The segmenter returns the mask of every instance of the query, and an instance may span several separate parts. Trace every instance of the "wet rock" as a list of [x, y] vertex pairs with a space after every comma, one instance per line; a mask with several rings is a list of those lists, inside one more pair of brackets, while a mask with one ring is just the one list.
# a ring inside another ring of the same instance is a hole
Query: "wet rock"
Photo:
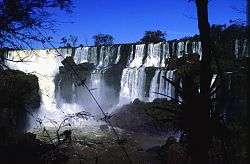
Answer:
[[109, 131], [109, 126], [105, 124], [106, 125], [100, 125], [100, 129], [105, 132]]
[[176, 114], [175, 112], [168, 112], [171, 110], [176, 111], [176, 112], [180, 110], [179, 105], [169, 101], [149, 102], [142, 102], [138, 99], [137, 99], [132, 103], [124, 106], [116, 110], [116, 112], [112, 113], [112, 117], [110, 119], [112, 125], [119, 127], [119, 128], [134, 132], [144, 133], [161, 134], [168, 133], [170, 130], [175, 128], [169, 120], [169, 118], [173, 118], [177, 115]]
[[61, 134], [61, 136], [64, 136], [63, 142], [65, 142], [68, 143], [66, 142], [71, 143], [72, 141], [72, 136], [71, 138], [72, 132], [71, 130], [66, 130], [62, 132], [64, 133]]
[[133, 101], [133, 104], [135, 104], [139, 105], [140, 104], [144, 102], [140, 101], [141, 100], [137, 98]]
[[88, 83], [90, 79], [91, 75], [91, 73], [95, 68], [94, 64], [92, 63], [83, 63], [77, 64], [75, 63], [73, 58], [71, 57], [66, 57], [62, 62], [62, 63], [64, 66], [59, 67], [59, 74], [56, 75], [55, 80], [55, 85], [56, 87], [55, 92], [57, 93], [60, 89], [60, 95], [56, 94], [57, 96], [58, 99], [62, 98], [68, 103], [72, 103], [73, 97], [73, 95], [78, 94], [77, 89], [75, 90], [72, 88], [77, 87], [82, 87], [80, 86], [84, 83]]
[[167, 140], [165, 144], [161, 146], [156, 146], [151, 148], [145, 151], [151, 155], [156, 156], [154, 157], [160, 159], [163, 163], [176, 164], [185, 164], [187, 157], [186, 153], [183, 146], [178, 142], [177, 141], [175, 137], [171, 136], [167, 139]]
[[106, 102], [107, 105], [105, 106], [108, 108], [112, 107], [114, 104], [118, 104], [119, 102], [119, 96], [121, 87], [121, 83], [122, 73], [124, 67], [120, 64], [113, 64], [109, 67], [104, 69], [101, 73], [104, 81], [103, 81], [105, 85], [102, 89], [105, 95], [102, 99], [103, 99], [102, 101]]

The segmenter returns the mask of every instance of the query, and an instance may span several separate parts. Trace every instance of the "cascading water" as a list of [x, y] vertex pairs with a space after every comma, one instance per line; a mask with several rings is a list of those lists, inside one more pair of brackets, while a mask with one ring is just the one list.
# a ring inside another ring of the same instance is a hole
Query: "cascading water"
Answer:
[[142, 44], [140, 45], [136, 45], [135, 52], [130, 54], [130, 55], [133, 55], [134, 54], [133, 58], [132, 56], [130, 56], [131, 63], [130, 61], [129, 66], [129, 67], [133, 68], [134, 67], [138, 68], [138, 67], [142, 66], [143, 62], [145, 46], [146, 45]]
[[83, 47], [81, 48], [77, 48], [74, 56], [75, 60], [75, 62], [79, 64], [79, 63], [83, 63], [88, 62], [89, 52], [90, 47]]
[[[175, 98], [174, 87], [161, 77], [165, 76], [170, 79], [174, 80], [174, 70], [166, 70], [166, 61], [171, 56], [181, 57], [183, 54], [192, 52], [201, 55], [201, 46], [200, 42], [184, 41], [180, 42], [166, 42], [146, 45], [144, 44], [119, 45], [95, 47], [79, 47], [75, 49], [74, 60], [77, 64], [86, 63], [93, 63], [95, 69], [90, 73], [90, 77], [86, 80], [88, 85], [100, 104], [103, 106], [106, 111], [116, 105], [128, 103], [137, 98], [143, 101], [152, 101], [157, 98], [168, 98], [164, 95]], [[22, 50], [17, 51], [10, 51], [7, 58], [14, 60], [24, 59], [29, 62], [14, 62], [6, 61], [7, 65], [11, 68], [34, 74], [38, 77], [42, 100], [41, 109], [39, 115], [49, 121], [49, 119], [58, 120], [62, 119], [63, 113], [73, 113], [85, 110], [91, 113], [98, 113], [98, 108], [85, 89], [75, 84], [70, 84], [69, 89], [72, 93], [70, 102], [65, 101], [62, 97], [63, 87], [57, 87], [62, 85], [64, 81], [61, 79], [55, 84], [55, 77], [59, 72], [59, 68], [61, 65], [62, 58], [58, 56], [56, 50]], [[246, 51], [245, 41], [235, 41], [234, 53], [236, 57], [243, 56]], [[58, 49], [64, 57], [72, 55], [72, 49]]]
[[[175, 98], [174, 87], [168, 82], [163, 78], [163, 76], [171, 80], [174, 80], [174, 71], [172, 70], [169, 71], [165, 70], [157, 70], [154, 77], [153, 78], [151, 83], [149, 97], [150, 101], [152, 101], [157, 98], [168, 98], [166, 99], [171, 100], [171, 98]], [[167, 96], [167, 97], [165, 96], [166, 94]]]
[[118, 63], [121, 59], [121, 46], [118, 46], [117, 55], [117, 57], [115, 61], [115, 64], [119, 64]]
[[[169, 43], [161, 43], [153, 44], [154, 43], [146, 45], [136, 45], [135, 52], [131, 52], [130, 55], [128, 67], [123, 70], [121, 82], [120, 100], [120, 104], [122, 104], [130, 102], [137, 98], [143, 101], [151, 101], [156, 98], [165, 96], [160, 96], [153, 92], [161, 93], [169, 96], [173, 93], [169, 93], [164, 91], [171, 87], [165, 85], [165, 81], [162, 77], [166, 70], [164, 70], [166, 65], [166, 59], [170, 57], [169, 47]], [[150, 76], [145, 72], [145, 68], [149, 68], [151, 67], [156, 68], [155, 74], [150, 85], [149, 93], [146, 93], [146, 86], [145, 88], [146, 80], [146, 76]], [[172, 73], [170, 78], [174, 78]], [[145, 96], [150, 94], [149, 97]], [[131, 57], [133, 54], [134, 58]], [[160, 79], [161, 83], [159, 81]], [[159, 89], [160, 86], [160, 91]]]
[[200, 55], [200, 60], [202, 56], [201, 42], [193, 42], [192, 45], [192, 49], [191, 47], [192, 53], [196, 53]]
[[234, 50], [234, 54], [236, 58], [238, 58], [243, 57], [247, 55], [247, 40], [236, 40], [235, 43]]
[[148, 45], [148, 49], [147, 56], [144, 66], [147, 67], [161, 67], [163, 65], [164, 67], [165, 61], [165, 56], [163, 56], [167, 53], [164, 50], [164, 45], [166, 44], [162, 43], [155, 44], [152, 43]]
[[123, 70], [121, 82], [120, 100], [120, 104], [124, 104], [134, 100], [134, 99], [138, 98], [141, 100], [145, 100], [144, 96], [145, 92], [145, 68], [141, 67], [142, 68], [126, 68]]
[[185, 42], [178, 42], [177, 47], [177, 57], [179, 58], [183, 56], [183, 54], [185, 54], [186, 53], [185, 48]]
[[151, 83], [150, 87], [150, 91], [149, 96], [150, 94], [150, 100], [154, 100], [154, 99], [159, 97], [159, 95], [155, 93], [154, 92], [160, 93], [159, 92], [159, 80], [160, 76], [159, 78], [161, 71], [162, 70], [158, 70], [156, 71]]
[[101, 68], [110, 66], [110, 65], [115, 63], [117, 58], [117, 47], [115, 46], [101, 46], [99, 61], [98, 67]]
[[[62, 111], [65, 113], [72, 113], [79, 112], [79, 107], [75, 104], [68, 104], [64, 103], [61, 107], [59, 110], [56, 104], [55, 91], [55, 86], [54, 79], [57, 73], [58, 73], [58, 69], [61, 64], [62, 58], [58, 56], [57, 50], [37, 50], [34, 51], [30, 50], [25, 51], [10, 51], [8, 54], [8, 58], [14, 61], [22, 60], [24, 62], [17, 62], [5, 61], [10, 68], [20, 70], [27, 73], [35, 74], [38, 78], [42, 100], [40, 109], [38, 115], [42, 119], [44, 124], [49, 125], [52, 120], [58, 121], [62, 119], [63, 116]], [[62, 49], [58, 51], [66, 57], [71, 55], [71, 50], [67, 49]]]

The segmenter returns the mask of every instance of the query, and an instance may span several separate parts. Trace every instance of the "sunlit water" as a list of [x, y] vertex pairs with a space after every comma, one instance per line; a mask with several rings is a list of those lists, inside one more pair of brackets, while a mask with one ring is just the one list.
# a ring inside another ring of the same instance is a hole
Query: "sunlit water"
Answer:
[[[8, 58], [15, 61], [22, 60], [25, 62], [7, 62], [8, 66], [11, 68], [23, 71], [24, 72], [33, 74], [37, 76], [39, 84], [41, 96], [42, 99], [40, 108], [37, 113], [34, 113], [33, 120], [34, 125], [38, 124], [36, 120], [39, 119], [42, 121], [43, 125], [52, 127], [56, 126], [53, 124], [59, 123], [64, 120], [66, 115], [75, 113], [83, 111], [79, 105], [75, 104], [71, 104], [63, 103], [59, 108], [56, 101], [55, 96], [55, 85], [54, 80], [55, 76], [59, 71], [59, 66], [62, 66], [61, 62], [63, 59], [62, 57], [58, 56], [58, 52], [55, 50], [39, 50], [31, 51], [26, 51], [11, 51]], [[61, 49], [59, 54], [63, 54], [65, 58], [66, 56], [71, 56], [71, 51], [67, 49]]]
[[[117, 105], [121, 106], [121, 105], [129, 103], [138, 98], [143, 101], [152, 101], [157, 98], [166, 98], [166, 94], [168, 99], [175, 96], [175, 91], [172, 85], [162, 78], [164, 76], [171, 80], [175, 79], [175, 70], [166, 70], [166, 61], [171, 56], [175, 56], [180, 57], [191, 50], [191, 52], [201, 54], [201, 47], [200, 42], [177, 42], [167, 43], [148, 44], [147, 46], [143, 44], [135, 45], [130, 45], [130, 50], [128, 53], [128, 58], [122, 71], [120, 83], [120, 90], [119, 97], [111, 94], [108, 98], [106, 94], [108, 91], [109, 93], [113, 92], [113, 88], [108, 87], [103, 80], [100, 70], [110, 66], [121, 62], [123, 51], [121, 53], [122, 45], [107, 46], [103, 46], [98, 49], [97, 47], [79, 47], [75, 49], [74, 59], [77, 64], [88, 62], [94, 63], [97, 69], [91, 74], [91, 84], [90, 88], [99, 103], [103, 106], [111, 106], [104, 112], [110, 112], [116, 109]], [[82, 94], [74, 95], [74, 101], [71, 103], [66, 103], [60, 96], [60, 89], [56, 94], [55, 90], [56, 88], [54, 80], [59, 71], [59, 66], [62, 66], [61, 61], [66, 57], [72, 55], [72, 50], [70, 49], [44, 50], [29, 50], [11, 51], [7, 54], [9, 59], [17, 61], [21, 59], [25, 62], [16, 62], [6, 61], [7, 65], [11, 68], [34, 74], [38, 77], [42, 101], [38, 113], [34, 113], [35, 119], [33, 117], [33, 125], [37, 124], [36, 117], [43, 121], [43, 125], [53, 127], [55, 122], [59, 123], [64, 120], [67, 115], [85, 111], [95, 116], [101, 117], [101, 112], [97, 105], [90, 96], [88, 92], [83, 88], [79, 89], [72, 85], [72, 90], [78, 90], [78, 92], [82, 92]], [[73, 119], [71, 124], [75, 126], [92, 125], [96, 124], [98, 125], [103, 123], [97, 122], [95, 118], [91, 117], [87, 120], [80, 118], [81, 121]], [[155, 68], [149, 86], [148, 96], [146, 94], [146, 68], [150, 67]], [[236, 42], [235, 47], [235, 53], [240, 57], [240, 52], [244, 52], [244, 46], [239, 46]], [[109, 104], [109, 100], [118, 99], [120, 100], [115, 104]], [[155, 93], [161, 93], [161, 95]], [[61, 56], [59, 56], [58, 51]]]

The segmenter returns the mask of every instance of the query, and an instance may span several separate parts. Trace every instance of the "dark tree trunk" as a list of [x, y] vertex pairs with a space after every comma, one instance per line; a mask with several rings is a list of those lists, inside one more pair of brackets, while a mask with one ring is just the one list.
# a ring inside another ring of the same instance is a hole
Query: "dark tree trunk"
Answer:
[[191, 124], [190, 132], [191, 148], [191, 154], [192, 164], [208, 164], [208, 152], [210, 140], [209, 125], [210, 98], [209, 94], [211, 81], [212, 77], [210, 66], [212, 56], [210, 40], [210, 26], [208, 20], [208, 0], [196, 0], [197, 11], [198, 21], [198, 25], [200, 33], [201, 44], [202, 48], [202, 58], [200, 68], [200, 93], [191, 100], [188, 107], [191, 112], [192, 117]]
[[202, 48], [202, 58], [201, 62], [200, 83], [201, 94], [206, 96], [209, 95], [209, 90], [212, 77], [211, 71], [210, 70], [210, 66], [212, 55], [211, 51], [210, 32], [210, 26], [208, 20], [208, 0], [196, 0], [197, 11], [198, 19], [198, 25], [200, 33], [201, 44]]
[[[250, 0], [247, 0], [247, 45], [248, 49], [247, 56], [247, 70], [248, 84], [250, 84], [250, 52], [249, 54], [250, 50], [250, 37], [249, 39], [250, 35]], [[247, 111], [248, 125], [247, 123], [248, 127], [248, 138], [250, 138], [250, 87], [248, 87], [247, 90], [248, 103], [247, 105], [248, 109]], [[250, 161], [250, 142], [248, 142], [247, 148], [248, 158], [247, 160]]]

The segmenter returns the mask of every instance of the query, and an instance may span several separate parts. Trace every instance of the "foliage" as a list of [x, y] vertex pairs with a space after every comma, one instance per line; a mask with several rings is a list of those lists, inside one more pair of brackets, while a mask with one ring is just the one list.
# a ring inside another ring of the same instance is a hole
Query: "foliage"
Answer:
[[61, 47], [76, 47], [77, 41], [78, 41], [78, 37], [77, 36], [69, 35], [69, 37], [65, 37], [61, 38], [61, 42], [59, 43], [63, 46]]
[[[212, 140], [209, 150], [209, 159], [211, 163], [215, 163], [219, 161], [226, 163], [230, 161], [234, 161], [234, 163], [245, 160], [245, 146], [244, 144], [246, 137], [240, 134], [247, 132], [243, 129], [247, 127], [244, 125], [247, 119], [245, 113], [247, 94], [245, 88], [247, 87], [246, 72], [242, 68], [244, 62], [240, 59], [232, 59], [230, 60], [238, 64], [232, 65], [227, 63], [222, 67], [223, 77], [220, 76], [211, 86], [210, 95], [211, 103], [215, 105], [210, 106], [209, 111], [211, 114], [209, 117], [209, 127]], [[168, 69], [176, 70], [176, 81], [171, 81], [181, 99], [182, 111], [178, 113], [180, 119], [177, 118], [173, 119], [179, 121], [178, 125], [183, 129], [188, 138], [190, 127], [187, 127], [187, 122], [186, 118], [192, 114], [196, 114], [198, 113], [186, 113], [185, 104], [189, 97], [195, 98], [195, 95], [199, 95], [200, 81], [200, 65], [199, 56], [196, 54], [189, 54], [180, 58], [170, 58], [168, 62]], [[187, 141], [187, 145], [191, 145], [191, 141]], [[231, 71], [228, 75], [225, 71]], [[212, 96], [216, 92], [216, 97]], [[219, 60], [223, 60], [223, 58], [219, 58]], [[170, 81], [170, 79], [163, 78]], [[237, 127], [234, 125], [237, 124]]]
[[246, 37], [246, 26], [245, 26], [241, 24], [232, 24], [228, 26], [226, 25], [212, 25], [211, 28], [211, 38], [212, 40], [217, 39], [215, 40], [221, 39], [225, 41], [226, 40], [230, 40], [241, 39]]
[[93, 36], [95, 46], [112, 45], [114, 41], [114, 40], [113, 36], [109, 34], [98, 34]]
[[199, 41], [200, 40], [200, 36], [196, 34], [193, 36], [186, 36], [180, 39], [179, 41]]
[[[246, 117], [245, 113], [247, 94], [245, 89], [247, 86], [246, 75], [246, 71], [243, 69], [245, 61], [241, 59], [230, 58], [229, 62], [223, 62], [225, 58], [217, 57], [218, 63], [224, 63], [221, 66], [221, 72], [217, 72], [217, 69], [211, 71], [218, 75], [217, 80], [211, 85], [210, 94], [211, 103], [215, 105], [210, 106], [209, 111], [211, 114], [209, 117], [209, 122], [210, 134], [213, 140], [211, 142], [211, 147], [209, 150], [209, 157], [214, 163], [220, 161], [227, 162], [231, 160], [244, 160], [244, 145], [240, 140], [245, 140], [243, 136], [236, 135], [244, 132], [244, 122], [246, 122]], [[182, 107], [185, 104], [188, 97], [195, 97], [192, 95], [198, 95], [200, 86], [200, 65], [199, 56], [196, 54], [189, 54], [180, 58], [170, 58], [168, 61], [168, 69], [176, 70], [176, 82], [172, 82], [175, 87], [178, 94], [182, 100]], [[189, 116], [184, 107], [180, 115], [180, 125], [186, 133], [188, 133], [185, 118]], [[236, 123], [239, 125], [236, 129], [231, 125]], [[216, 154], [222, 154], [218, 160]], [[216, 97], [212, 96], [216, 92]], [[226, 50], [222, 51], [223, 55]], [[227, 73], [228, 70], [231, 73]], [[188, 144], [191, 144], [189, 140]]]
[[[49, 18], [51, 18], [51, 9], [57, 8], [69, 11], [72, 4], [71, 0], [34, 0], [30, 1], [18, 0], [4, 0], [0, 2], [0, 48], [5, 47], [15, 48], [30, 47], [30, 41], [37, 41], [44, 42], [45, 40], [40, 34], [39, 30], [43, 29], [48, 30], [52, 30], [54, 26], [53, 21]], [[45, 38], [50, 39], [52, 38]]]
[[166, 37], [165, 39], [166, 33], [159, 30], [155, 30], [157, 31], [145, 31], [143, 38], [140, 39], [139, 43], [145, 43], [143, 44], [154, 43], [162, 42], [166, 41]]
[[1, 108], [0, 115], [0, 127], [6, 126], [10, 126], [9, 130], [13, 129], [16, 130], [23, 130], [24, 126], [26, 125], [23, 119], [25, 119], [25, 115], [29, 113], [26, 112], [31, 109], [35, 109], [39, 107], [40, 105], [40, 101], [39, 88], [38, 79], [36, 76], [29, 74], [25, 74], [24, 72], [13, 70], [6, 70], [0, 72], [0, 110]]

